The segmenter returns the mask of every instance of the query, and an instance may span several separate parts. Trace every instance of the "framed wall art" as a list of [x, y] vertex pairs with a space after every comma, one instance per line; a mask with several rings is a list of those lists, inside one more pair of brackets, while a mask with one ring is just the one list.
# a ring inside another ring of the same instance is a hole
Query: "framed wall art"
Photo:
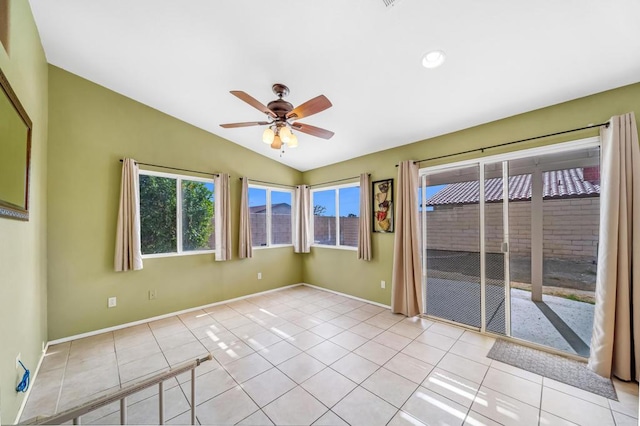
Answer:
[[11, 87], [4, 73], [0, 69], [0, 217], [29, 221], [29, 189], [31, 142], [32, 123], [14, 91]]
[[372, 184], [373, 220], [373, 232], [388, 233], [394, 232], [394, 220], [393, 197], [393, 179], [385, 179], [387, 180], [374, 181]]

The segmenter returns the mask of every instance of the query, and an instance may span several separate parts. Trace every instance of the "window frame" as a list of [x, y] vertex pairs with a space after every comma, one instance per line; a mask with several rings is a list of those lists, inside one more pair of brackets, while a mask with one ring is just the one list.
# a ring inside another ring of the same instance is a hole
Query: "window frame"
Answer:
[[[358, 247], [354, 246], [340, 245], [340, 215], [339, 190], [345, 188], [357, 187], [360, 188], [360, 182], [353, 182], [344, 184], [314, 188], [310, 190], [311, 195], [310, 216], [312, 218], [310, 226], [310, 233], [313, 239], [311, 246], [313, 247], [333, 249], [344, 250], [357, 251]], [[327, 191], [328, 190], [333, 190], [335, 194], [335, 198], [336, 214], [335, 218], [336, 222], [336, 244], [334, 245], [321, 244], [315, 243], [315, 216], [313, 213], [314, 208], [313, 201], [315, 192]], [[358, 216], [358, 220], [360, 221], [360, 216]]]
[[[267, 245], [263, 246], [254, 246], [252, 241], [252, 250], [261, 250], [273, 248], [293, 247], [294, 229], [294, 215], [295, 195], [295, 191], [292, 189], [265, 185], [253, 184], [249, 181], [248, 188], [251, 189], [259, 189], [266, 190], [266, 229], [267, 233], [266, 237]], [[291, 243], [285, 244], [272, 244], [272, 214], [271, 191], [284, 192], [291, 194], [291, 218], [290, 222], [291, 238]], [[251, 216], [250, 211], [250, 205], [249, 208], [249, 216]]]
[[[215, 248], [208, 250], [196, 250], [184, 251], [182, 248], [182, 180], [210, 183], [214, 186], [214, 195], [215, 193], [215, 183], [213, 178], [205, 178], [151, 170], [139, 169], [139, 177], [144, 175], [175, 179], [176, 183], [176, 252], [142, 254], [142, 259], [169, 257], [184, 256], [207, 254], [211, 254], [215, 253]], [[138, 194], [140, 194], [140, 180], [138, 177]], [[214, 219], [215, 217], [215, 200], [214, 202]], [[137, 208], [140, 209], [140, 203]]]

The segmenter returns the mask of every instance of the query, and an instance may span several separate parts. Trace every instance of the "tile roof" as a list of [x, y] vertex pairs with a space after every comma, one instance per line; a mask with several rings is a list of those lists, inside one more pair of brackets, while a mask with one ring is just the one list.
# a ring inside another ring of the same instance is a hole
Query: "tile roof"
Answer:
[[[275, 212], [281, 212], [279, 213], [291, 211], [291, 205], [287, 203], [278, 203], [272, 205], [272, 211]], [[256, 206], [253, 206], [249, 207], [250, 213], [266, 213], [266, 205], [260, 205]]]
[[[543, 172], [543, 199], [573, 198], [599, 195], [600, 191], [599, 183], [593, 183], [584, 180], [584, 173], [582, 168], [569, 169]], [[449, 184], [445, 186], [426, 201], [428, 206], [454, 204], [467, 204], [479, 202], [479, 181], [470, 181]], [[509, 201], [520, 201], [531, 200], [531, 174], [509, 176]], [[485, 202], [491, 202], [502, 201], [502, 178], [493, 178], [485, 181]]]

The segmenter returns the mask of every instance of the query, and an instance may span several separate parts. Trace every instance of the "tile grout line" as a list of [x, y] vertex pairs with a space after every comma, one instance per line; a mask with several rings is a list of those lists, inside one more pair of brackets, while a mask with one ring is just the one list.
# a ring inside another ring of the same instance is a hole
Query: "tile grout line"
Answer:
[[[240, 387], [241, 390], [253, 401], [256, 406], [260, 409], [259, 405], [255, 403], [251, 397], [246, 393], [239, 382], [232, 376], [231, 375], [224, 365], [223, 365], [217, 361], [215, 357], [213, 357], [212, 361], [214, 361], [220, 365], [220, 369], [221, 367], [231, 378], [236, 384], [237, 385], [231, 388], [214, 395], [210, 398], [206, 400], [202, 401], [199, 405], [194, 399], [193, 401], [189, 401], [189, 397], [186, 395], [181, 383], [179, 381], [176, 375], [176, 380], [179, 384], [177, 385], [180, 389], [183, 395], [189, 404], [190, 407], [193, 407], [195, 404], [196, 410], [196, 418], [199, 424], [201, 422], [200, 421], [197, 416], [197, 407], [223, 394], [231, 390], [235, 387]], [[179, 318], [178, 319], [187, 329], [196, 340], [197, 341], [203, 345], [204, 348], [213, 356], [213, 355], [210, 350], [206, 347], [202, 343], [193, 332], [193, 330], [177, 315], [175, 316]], [[219, 323], [216, 319], [207, 312], [203, 310], [208, 317], [209, 317], [217, 323]], [[159, 346], [168, 364], [170, 365], [164, 354], [164, 352], [158, 341], [158, 346]], [[191, 379], [191, 377], [189, 380], [184, 382], [185, 383], [190, 383]], [[209, 373], [211, 373], [209, 371], [208, 373], [204, 373], [203, 376]], [[256, 412], [251, 413], [248, 417], [252, 415]], [[231, 331], [225, 327], [225, 330]], [[196, 376], [196, 380], [199, 377], [201, 376]], [[226, 304], [222, 305], [219, 306], [226, 306]], [[243, 314], [239, 313], [239, 314], [244, 316]], [[240, 339], [240, 337], [236, 336], [236, 337]], [[180, 415], [181, 415], [185, 413], [181, 413]], [[155, 335], [154, 333], [154, 337], [155, 339]], [[233, 309], [232, 307], [229, 308]], [[222, 324], [221, 325], [224, 327]]]
[[[304, 353], [305, 353], [310, 349], [317, 346], [322, 343], [328, 341], [330, 341], [331, 338], [348, 330], [351, 328], [355, 327], [360, 324], [365, 323], [372, 326], [376, 327], [382, 330], [382, 332], [377, 334], [378, 335], [374, 336], [373, 337], [368, 339], [367, 342], [363, 343], [357, 347], [352, 350], [351, 350], [347, 353], [352, 353], [359, 356], [359, 355], [355, 353], [355, 349], [356, 350], [362, 346], [363, 346], [372, 341], [374, 341], [373, 339], [384, 332], [387, 331], [395, 325], [401, 322], [402, 322], [402, 320], [394, 322], [394, 324], [390, 325], [386, 328], [380, 327], [377, 326], [367, 322], [368, 321], [372, 318], [386, 311], [377, 311], [379, 312], [375, 313], [367, 318], [363, 320], [358, 320], [360, 321], [359, 324], [353, 326], [348, 329], [342, 329], [342, 331], [333, 336], [329, 338], [325, 338], [324, 336], [318, 336], [321, 337], [323, 340], [323, 342], [321, 342], [308, 348], [304, 351], [301, 352]], [[362, 382], [363, 383], [370, 377], [382, 368], [383, 368], [384, 363], [383, 365], [379, 365], [379, 366], [375, 371], [365, 378]], [[161, 351], [163, 352], [163, 356], [165, 356], [165, 360], [167, 361], [168, 364], [168, 360], [164, 354], [164, 351], [157, 340], [157, 339], [156, 335], [152, 333], [154, 337], [154, 338], [160, 347]], [[417, 336], [411, 340], [412, 342], [416, 341], [417, 337], [421, 335], [427, 329], [431, 327], [431, 325], [425, 329], [422, 329], [421, 333]], [[193, 331], [184, 323], [180, 317], [179, 320], [183, 323], [193, 336], [197, 338], [197, 336], [193, 335]], [[327, 323], [328, 321], [321, 319], [323, 318], [317, 317], [315, 318], [317, 318], [323, 321], [323, 323]], [[315, 315], [302, 312], [307, 316], [309, 316], [310, 315], [315, 317], [316, 316]], [[399, 351], [396, 350], [392, 348], [396, 353], [396, 355], [402, 351], [402, 349]], [[356, 384], [356, 387], [362, 387], [361, 384]], [[234, 379], [234, 380], [241, 388], [241, 384], [239, 383]], [[237, 312], [245, 317], [247, 316], [237, 311], [235, 312]], [[313, 355], [307, 354], [308, 355], [315, 359], [316, 359]], [[226, 329], [228, 330], [233, 334], [235, 334], [232, 330]], [[351, 311], [359, 309], [360, 308], [355, 308], [351, 310]], [[307, 331], [311, 331], [315, 334], [317, 334], [309, 329], [307, 329]], [[240, 336], [235, 335], [241, 340]], [[408, 343], [405, 347], [409, 345], [411, 343]], [[258, 351], [254, 351], [254, 353], [258, 353]], [[325, 307], [323, 310], [328, 308], [329, 307]], [[347, 355], [344, 355], [344, 356], [339, 359], [341, 359]], [[364, 390], [366, 390], [370, 393], [365, 387]], [[333, 363], [338, 362], [338, 360], [337, 360]], [[421, 384], [418, 384], [418, 386], [421, 386]], [[338, 401], [334, 406], [338, 403], [340, 402]], [[330, 366], [326, 366], [325, 368], [329, 367]], [[337, 373], [342, 375], [342, 374], [337, 372]], [[302, 386], [300, 385], [302, 384], [298, 385], [296, 386]], [[265, 361], [269, 362], [271, 364], [268, 360]], [[457, 337], [459, 338], [461, 335]], [[277, 366], [273, 366], [275, 367], [277, 368]], [[346, 397], [348, 394], [344, 396]], [[348, 313], [347, 311], [345, 314]], [[280, 372], [281, 370], [278, 369]], [[334, 371], [336, 370], [331, 369]], [[330, 409], [329, 407], [326, 408]], [[216, 319], [214, 318], [213, 318], [214, 320]], [[151, 330], [152, 332], [154, 331], [152, 330]], [[255, 377], [259, 375], [254, 376]], [[385, 402], [389, 403], [386, 401], [385, 401]], [[320, 311], [315, 311], [318, 312]], [[315, 327], [310, 327], [313, 328]], [[360, 336], [363, 337], [365, 336]], [[407, 336], [402, 336], [405, 337]], [[316, 373], [317, 374], [320, 372]]]
[[[323, 341], [311, 346], [308, 348], [304, 350], [299, 349], [301, 350], [301, 353], [282, 362], [276, 365], [271, 363], [269, 360], [265, 360], [268, 362], [277, 370], [286, 377], [288, 377], [291, 381], [297, 385], [283, 394], [279, 396], [265, 405], [265, 407], [269, 405], [275, 401], [281, 398], [288, 393], [289, 393], [295, 389], [295, 388], [299, 387], [305, 392], [310, 395], [313, 399], [317, 401], [326, 408], [327, 408], [327, 411], [321, 415], [321, 416], [314, 420], [314, 422], [316, 421], [330, 411], [344, 421], [345, 420], [332, 410], [332, 407], [334, 407], [350, 394], [356, 389], [360, 386], [359, 384], [352, 381], [352, 380], [338, 372], [333, 369], [330, 369], [343, 377], [356, 385], [354, 388], [334, 404], [330, 407], [325, 404], [312, 394], [308, 391], [302, 386], [302, 383], [306, 382], [328, 368], [331, 368], [330, 365], [327, 365], [313, 356], [313, 355], [307, 353], [307, 351], [325, 342], [330, 341], [330, 338], [328, 339], [312, 331], [311, 328], [315, 328], [316, 327], [312, 327], [304, 330], [310, 332], [318, 336], [323, 339]], [[280, 365], [300, 355], [301, 354], [305, 354], [315, 360], [323, 364], [324, 367], [319, 371], [307, 378], [301, 383], [299, 383], [294, 380], [290, 377], [283, 371], [279, 368]], [[273, 421], [263, 409], [262, 407], [260, 408], [269, 419], [275, 424]], [[305, 314], [305, 316], [315, 316], [312, 314], [306, 313], [302, 311], [299, 311]], [[323, 321], [323, 325], [324, 324], [329, 322], [321, 319], [323, 318], [316, 317], [317, 318]], [[334, 337], [339, 334], [347, 330], [345, 329], [344, 328], [341, 332], [331, 337]], [[344, 355], [344, 356], [335, 361], [334, 362], [334, 363], [347, 356], [348, 355]], [[348, 353], [353, 353], [353, 351], [349, 351]], [[362, 345], [358, 346], [359, 347], [365, 344], [364, 342]], [[297, 311], [299, 309], [293, 308]], [[301, 332], [297, 334], [300, 334], [304, 332]], [[326, 307], [322, 310], [327, 309]], [[330, 342], [334, 344], [336, 343], [332, 342]], [[260, 355], [257, 351], [256, 353]], [[354, 310], [356, 309], [351, 309]], [[320, 311], [315, 311], [318, 312]], [[342, 348], [345, 349], [347, 348]]]
[[[162, 352], [166, 362], [169, 364], [168, 359], [167, 359], [163, 349], [162, 350], [162, 346], [160, 346], [156, 336], [154, 332], [153, 334], [153, 330], [151, 330], [152, 334], [154, 337], [154, 339], [160, 348]], [[189, 330], [192, 336], [196, 337], [196, 340], [199, 341], [197, 338], [198, 337], [194, 335], [192, 330], [187, 326], [186, 328]], [[181, 318], [177, 318], [183, 323], [186, 327], [186, 324], [182, 320]], [[325, 339], [323, 336], [319, 336], [325, 340], [322, 341], [326, 341], [329, 339]], [[238, 314], [243, 315], [246, 319], [246, 315], [245, 315], [241, 313]], [[240, 385], [234, 378], [233, 380], [239, 385]], [[121, 384], [121, 379], [119, 375], [119, 380]], [[315, 345], [311, 347], [314, 347], [318, 345]], [[114, 347], [114, 352], [116, 352], [115, 349]], [[234, 334], [236, 333], [233, 333], [231, 330], [232, 334]], [[269, 362], [272, 365], [268, 360], [265, 361]], [[327, 322], [325, 321], [323, 320], [323, 322]], [[236, 335], [238, 338], [240, 337]], [[114, 344], [115, 346], [115, 342], [114, 340]], [[307, 348], [307, 350], [309, 349], [311, 348]], [[301, 352], [305, 352], [307, 351], [303, 351]], [[117, 362], [116, 360], [116, 364], [117, 366]], [[178, 381], [178, 385], [180, 385], [179, 383]], [[257, 404], [255, 405], [259, 407]], [[257, 353], [257, 350], [256, 352], [253, 353]], [[67, 360], [68, 362], [68, 357]], [[182, 386], [181, 389], [182, 391]], [[183, 393], [184, 395], [184, 390]], [[351, 352], [353, 352], [352, 350]], [[117, 355], [115, 356], [117, 357]], [[117, 360], [117, 358], [115, 359]], [[226, 371], [226, 368], [225, 369]], [[195, 404], [195, 401], [194, 402]]]
[[[222, 364], [220, 364], [220, 365], [236, 384], [240, 389], [258, 408], [259, 409], [255, 411], [248, 415], [245, 419], [256, 413], [258, 411], [262, 411], [265, 415], [270, 420], [273, 422], [271, 418], [268, 415], [252, 397], [246, 392], [242, 386], [242, 383], [238, 382], [235, 377], [232, 376], [226, 366]], [[253, 351], [253, 353], [258, 355], [268, 363], [274, 368], [275, 368], [287, 377], [285, 373], [278, 369], [277, 366], [272, 363], [261, 355], [260, 356], [259, 351], [254, 350], [253, 347], [249, 346]], [[295, 387], [276, 398], [265, 405], [265, 407], [274, 401], [285, 395], [287, 393], [299, 386], [294, 380], [293, 382], [297, 384], [296, 385]], [[243, 341], [245, 340], [232, 331], [234, 330], [225, 328], [227, 330], [237, 338], [241, 341], [245, 342]], [[246, 382], [253, 379], [254, 378], [259, 376], [270, 370], [271, 368], [270, 369], [269, 369], [249, 378], [244, 382]], [[222, 394], [227, 392], [232, 389], [229, 389], [216, 395], [206, 401], [203, 401], [200, 405]], [[246, 314], [243, 313], [238, 311], [232, 307], [230, 305], [230, 308], [237, 312], [240, 316], [242, 316], [246, 318]], [[245, 358], [251, 355], [245, 355], [247, 356], [237, 359], [241, 359]], [[249, 318], [248, 319], [254, 323], [257, 323]], [[235, 328], [239, 328], [243, 326], [237, 326], [239, 327], [235, 327]], [[261, 308], [257, 304], [256, 307]], [[212, 317], [212, 319], [214, 319], [215, 320], [216, 319]], [[317, 400], [315, 397], [313, 398]], [[236, 361], [231, 361], [234, 362]]]
[[[329, 407], [321, 401], [318, 401], [326, 407], [333, 413], [341, 419], [346, 422], [347, 421], [338, 415], [332, 408], [338, 405], [342, 401], [354, 392], [357, 388], [362, 388], [362, 390], [367, 392], [383, 401], [388, 404], [396, 410], [389, 421], [391, 421], [400, 410], [402, 408], [398, 408], [392, 404], [365, 388], [365, 387], [361, 385], [377, 372], [383, 368], [384, 364], [380, 365], [357, 354], [355, 351], [368, 343], [373, 341], [373, 339], [384, 332], [390, 330], [388, 329], [394, 326], [392, 325], [385, 329], [373, 325], [369, 323], [366, 323], [372, 326], [379, 328], [383, 331], [374, 336], [352, 350], [348, 350], [347, 354], [341, 357], [330, 364], [325, 366], [323, 369], [306, 379], [303, 383], [306, 382], [328, 368], [335, 372], [337, 374], [339, 374], [346, 379], [355, 384], [354, 388], [346, 394], [330, 407]], [[345, 358], [348, 354], [353, 354], [377, 365], [379, 367], [370, 374], [359, 383], [355, 382], [330, 366], [334, 364]], [[339, 333], [329, 338], [324, 338], [324, 336], [319, 336], [325, 340], [309, 348], [302, 352], [313, 358], [317, 360], [313, 355], [307, 353], [307, 351], [323, 343], [328, 341], [334, 344], [337, 344], [331, 341], [330, 339], [363, 323], [367, 321], [385, 311], [381, 311], [363, 320], [359, 320], [359, 324], [353, 326], [347, 329], [344, 329]], [[356, 308], [342, 314], [347, 316], [348, 313], [360, 308]], [[302, 383], [296, 385], [303, 388], [302, 389], [306, 391], [302, 385]], [[356, 333], [353, 333], [361, 337], [367, 338]], [[403, 320], [401, 320], [393, 324], [395, 325]], [[277, 370], [281, 371], [286, 377], [286, 374], [279, 369]], [[313, 394], [310, 395], [317, 400]], [[306, 314], [309, 315], [314, 316], [316, 315], [310, 314]], [[395, 350], [396, 354], [400, 352]], [[315, 334], [317, 334], [313, 331], [309, 330]], [[343, 346], [337, 345], [345, 349]], [[323, 322], [326, 323], [331, 320]], [[322, 361], [318, 360], [320, 362], [324, 364]], [[418, 388], [420, 385], [418, 383]], [[407, 400], [411, 397], [409, 396]], [[320, 319], [322, 318], [316, 317]]]
[[118, 372], [118, 382], [121, 389], [122, 389], [122, 379], [120, 374], [120, 370], [118, 360], [118, 350], [117, 352], [115, 333], [111, 332], [113, 340], [114, 352], [114, 353], [116, 360], [116, 368]]
[[[408, 346], [416, 342], [441, 351], [443, 350], [436, 346], [432, 346], [422, 341], [417, 340], [421, 335], [431, 328], [435, 324], [440, 324], [440, 322], [427, 319], [425, 320], [432, 322], [425, 328], [407, 323], [405, 324], [403, 319], [396, 321], [392, 324], [388, 325], [382, 320], [371, 323], [372, 319], [388, 311], [388, 309], [378, 311], [364, 319], [355, 318], [346, 314], [360, 309], [368, 304], [364, 302], [359, 306], [353, 307], [348, 311], [341, 313], [330, 308], [349, 302], [346, 300], [326, 306], [315, 304], [331, 296], [316, 298], [317, 294], [310, 295], [311, 301], [306, 300], [306, 294], [300, 297], [287, 295], [287, 301], [274, 303], [270, 303], [266, 306], [263, 305], [264, 302], [271, 302], [268, 300], [257, 299], [261, 302], [260, 304], [252, 303], [258, 310], [269, 310], [269, 308], [277, 304], [281, 305], [284, 304], [289, 308], [285, 312], [293, 311], [300, 312], [303, 318], [312, 318], [322, 322], [318, 324], [307, 328], [302, 327], [300, 332], [289, 336], [290, 338], [305, 332], [309, 332], [319, 337], [323, 340], [303, 350], [295, 345], [292, 345], [301, 352], [299, 354], [305, 354], [315, 360], [323, 364], [323, 368], [304, 380], [303, 383], [309, 380], [328, 368], [350, 381], [353, 381], [331, 367], [333, 365], [350, 354], [362, 357], [355, 352], [363, 346], [373, 342], [381, 345], [394, 351], [394, 355], [388, 360], [381, 364], [372, 361], [365, 357], [362, 358], [377, 365], [376, 369], [359, 383], [350, 391], [334, 404], [331, 406], [334, 407], [355, 391], [359, 387], [390, 405], [397, 410], [391, 419], [401, 411], [403, 407], [413, 394], [408, 397], [401, 405], [399, 409], [394, 405], [365, 388], [363, 384], [383, 368], [392, 373], [397, 375], [397, 373], [389, 370], [384, 367], [389, 361], [401, 353], [422, 362], [426, 361], [403, 352]], [[299, 355], [288, 358], [277, 365], [274, 364], [263, 356], [259, 350], [267, 349], [272, 346], [281, 342], [286, 342], [291, 344], [290, 340], [274, 333], [271, 328], [278, 326], [266, 324], [260, 321], [260, 318], [252, 318], [248, 316], [252, 311], [244, 313], [226, 304], [221, 304], [218, 306], [227, 306], [234, 311], [240, 316], [252, 322], [246, 325], [255, 324], [265, 329], [259, 333], [265, 332], [269, 332], [275, 335], [279, 338], [278, 342], [265, 346], [260, 346], [262, 349], [255, 350], [253, 346], [247, 345], [252, 350], [252, 354], [256, 353], [272, 367], [247, 379], [243, 383], [247, 382], [273, 368], [288, 377], [278, 366]], [[310, 350], [325, 342], [329, 342], [347, 351], [344, 355], [334, 361], [330, 364], [326, 364], [308, 352]], [[453, 347], [459, 342], [484, 348], [484, 345], [477, 345], [461, 340], [467, 330], [461, 328], [462, 332], [454, 339], [454, 343], [450, 346], [433, 366], [423, 381], [417, 384], [417, 389], [423, 386], [424, 381], [428, 378], [435, 368], [442, 368], [438, 365], [446, 355], [451, 354], [464, 359], [479, 362], [474, 359], [452, 352]], [[352, 349], [346, 348], [331, 340], [337, 336], [344, 333], [346, 330], [362, 338], [366, 339], [366, 341]], [[409, 343], [405, 344], [401, 349], [397, 350], [396, 347], [388, 346], [375, 340], [379, 336], [387, 332], [393, 333], [401, 337], [409, 339]], [[476, 391], [470, 405], [467, 410], [464, 419], [467, 419], [472, 410], [471, 409], [479, 393], [479, 389], [483, 386], [490, 369], [493, 368], [503, 373], [513, 377], [526, 380], [532, 383], [537, 383], [527, 378], [518, 376], [507, 371], [501, 370], [493, 366], [493, 361], [490, 361], [477, 390]], [[311, 329], [324, 324], [329, 324], [342, 330], [327, 339]], [[361, 335], [350, 330], [364, 323], [369, 326], [383, 330], [370, 338]], [[66, 378], [73, 340], [70, 345], [69, 350], [66, 356], [63, 376], [60, 382], [60, 387], [58, 391], [58, 397], [56, 403], [56, 413], [58, 409], [64, 384]], [[276, 398], [265, 405], [265, 407], [290, 392], [297, 387], [299, 387], [322, 405], [328, 409], [321, 417], [330, 411], [335, 415], [340, 417], [337, 413], [333, 412], [331, 407], [329, 407], [320, 401], [300, 384], [293, 380], [296, 386]], [[420, 331], [415, 337], [409, 337], [403, 334], [398, 333], [394, 330], [390, 329], [399, 324], [405, 325], [408, 327], [412, 327]], [[259, 408], [244, 418], [245, 419], [260, 411], [271, 420], [264, 410], [247, 393], [241, 384], [232, 375], [231, 378], [239, 389]], [[609, 400], [607, 398], [607, 408], [582, 398], [565, 392], [561, 390], [553, 389], [558, 392], [571, 397], [577, 398], [583, 401], [608, 410], [615, 422], [614, 411]], [[359, 322], [351, 327], [346, 328], [330, 322], [338, 317], [346, 317]], [[322, 309], [316, 310], [312, 313], [305, 312], [299, 309], [300, 306], [306, 306], [295, 303], [297, 307], [288, 305], [288, 302], [293, 302], [300, 301], [310, 305], [312, 304]], [[189, 327], [179, 315], [175, 315], [181, 323], [190, 333], [207, 351], [211, 352], [207, 346], [195, 334], [193, 329]], [[246, 341], [233, 331], [235, 329], [229, 329], [215, 319], [210, 313], [205, 311], [206, 315], [221, 326], [224, 330], [230, 333], [237, 338], [241, 342], [246, 345]], [[538, 408], [538, 423], [541, 421], [543, 409], [542, 408], [542, 396], [546, 386], [543, 377], [541, 385], [540, 404]], [[119, 368], [117, 351], [115, 347], [115, 333], [110, 330], [113, 339], [114, 351], [116, 358], [116, 365], [118, 369], [118, 379], [121, 387], [122, 385], [122, 379], [120, 375], [120, 368]], [[336, 316], [332, 316], [328, 320], [316, 315], [319, 312], [328, 311], [336, 313]], [[160, 345], [156, 336], [151, 329], [154, 340], [159, 347], [167, 364], [171, 367], [162, 347]], [[288, 323], [295, 325], [295, 320], [287, 319], [280, 317], [281, 313], [274, 316], [281, 318]], [[226, 366], [220, 363], [216, 360], [220, 367], [229, 375], [229, 371]], [[228, 389], [197, 405], [200, 405], [230, 390]], [[441, 333], [436, 330], [431, 331], [445, 337], [452, 338], [451, 336]], [[176, 377], [177, 385], [181, 387], [182, 395], [186, 397], [184, 390]], [[442, 395], [435, 391], [432, 391], [446, 399], [457, 403], [446, 396]], [[529, 404], [516, 398], [518, 402], [529, 405]], [[487, 387], [500, 394], [500, 391]], [[443, 323], [448, 326], [455, 327], [454, 325]], [[251, 354], [237, 359], [239, 360], [251, 355]], [[322, 292], [323, 289], [316, 289]], [[417, 382], [409, 381], [414, 384]], [[266, 294], [262, 297], [268, 297]], [[242, 300], [249, 303], [248, 300]], [[240, 328], [241, 326], [233, 328]], [[364, 310], [366, 312], [372, 312]], [[202, 374], [204, 375], [210, 372]]]
[[542, 377], [541, 389], [540, 396], [540, 401], [538, 413], [538, 425], [540, 426], [542, 421], [542, 412], [543, 412], [542, 407], [544, 388], [544, 377]]
[[[299, 384], [284, 372], [277, 367], [279, 365], [299, 355], [299, 354], [293, 357], [289, 358], [281, 363], [277, 365], [272, 363], [272, 362], [262, 356], [257, 350], [253, 352], [257, 354], [263, 358], [267, 362], [275, 369], [277, 370], [286, 377], [290, 379], [296, 386], [270, 401], [262, 407], [246, 392], [240, 383], [239, 383], [232, 377], [236, 382], [241, 389], [254, 403], [258, 407], [258, 411], [262, 411], [265, 416], [273, 423], [275, 423], [264, 410], [263, 408], [269, 405], [275, 401], [281, 398], [285, 395], [289, 393], [298, 387], [308, 394], [315, 400], [326, 408], [327, 408], [327, 412], [330, 411], [330, 408], [320, 401], [312, 394], [302, 387], [302, 384]], [[272, 369], [269, 369], [246, 380], [245, 379], [245, 383], [248, 381], [265, 373]], [[321, 370], [305, 380], [305, 381], [318, 374], [326, 368], [326, 367]], [[241, 340], [243, 339], [238, 336], [231, 330], [228, 330], [233, 334]], [[314, 422], [326, 414], [326, 412], [321, 415], [321, 416], [314, 420]], [[308, 348], [307, 350], [312, 348], [322, 343], [322, 342]], [[254, 412], [245, 418], [245, 419], [256, 413]], [[246, 314], [239, 313], [242, 315], [246, 317]], [[301, 351], [301, 353], [306, 353], [306, 351]], [[271, 345], [264, 348], [267, 348], [274, 345]], [[284, 339], [280, 341], [285, 341]], [[297, 333], [299, 334], [303, 332]], [[327, 341], [327, 339], [324, 340]]]
[[67, 367], [68, 367], [71, 350], [72, 343], [70, 343], [68, 352], [66, 357], [65, 362], [63, 373], [60, 384], [60, 387], [58, 391], [58, 395], [56, 401], [55, 409], [54, 410], [54, 414], [57, 414], [59, 406], [63, 388], [67, 372]]

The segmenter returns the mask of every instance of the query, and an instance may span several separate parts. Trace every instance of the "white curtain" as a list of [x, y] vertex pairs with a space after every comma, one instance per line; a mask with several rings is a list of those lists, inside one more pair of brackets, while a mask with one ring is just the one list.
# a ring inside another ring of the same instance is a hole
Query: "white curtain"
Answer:
[[121, 184], [118, 216], [114, 265], [116, 271], [138, 270], [143, 269], [140, 234], [139, 186], [139, 171], [137, 163], [132, 159], [127, 158], [123, 160], [121, 179]]
[[601, 128], [601, 166], [600, 225], [596, 287], [596, 299], [590, 357], [588, 367], [601, 376], [608, 377], [612, 374], [623, 380], [639, 379], [640, 359], [640, 152], [637, 128], [633, 112], [624, 115], [612, 117], [607, 128]]
[[295, 191], [294, 229], [294, 253], [309, 253], [311, 244], [310, 225], [310, 217], [311, 213], [310, 206], [310, 190], [308, 186], [304, 185], [297, 185]]
[[396, 193], [395, 228], [394, 251], [392, 278], [392, 313], [401, 313], [407, 316], [414, 316], [422, 313], [422, 268], [420, 256], [419, 238], [418, 205], [417, 197], [419, 185], [418, 180], [418, 166], [412, 161], [402, 161], [398, 168], [398, 187]]
[[372, 224], [371, 215], [371, 181], [369, 173], [364, 173], [360, 175], [360, 215], [358, 237], [358, 251], [357, 249], [358, 258], [369, 262], [372, 258], [371, 250], [371, 228]]
[[229, 175], [225, 173], [221, 173], [214, 177], [215, 205], [215, 216], [214, 220], [215, 224], [215, 261], [222, 261], [230, 260], [232, 256], [231, 251], [231, 224], [230, 201], [230, 196]]
[[241, 198], [240, 217], [239, 242], [239, 258], [243, 259], [245, 258], [253, 258], [252, 241], [251, 226], [248, 191], [248, 180], [246, 177], [242, 179], [242, 187]]

